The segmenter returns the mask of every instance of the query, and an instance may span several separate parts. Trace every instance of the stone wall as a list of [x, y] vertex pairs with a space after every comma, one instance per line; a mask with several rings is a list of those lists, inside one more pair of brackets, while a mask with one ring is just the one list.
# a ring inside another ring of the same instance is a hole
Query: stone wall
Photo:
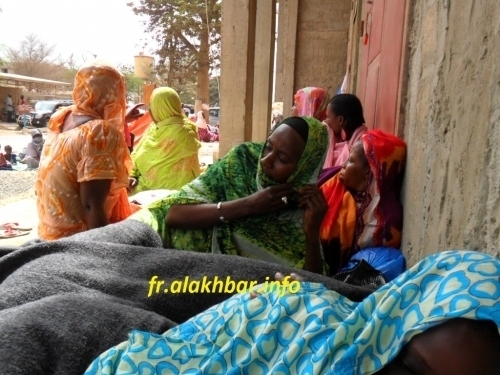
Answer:
[[489, 253], [499, 255], [500, 215], [500, 2], [496, 0], [422, 0], [413, 5], [409, 34], [408, 74], [406, 95], [403, 99], [404, 112], [400, 129], [409, 146], [408, 160], [403, 198], [405, 209], [403, 248], [411, 265], [426, 255], [447, 249], [480, 249]]
[[335, 93], [341, 84], [346, 71], [346, 61], [351, 5], [351, 0], [308, 0], [299, 2], [297, 26], [295, 80], [295, 90], [309, 86], [317, 86], [325, 88], [331, 94]]

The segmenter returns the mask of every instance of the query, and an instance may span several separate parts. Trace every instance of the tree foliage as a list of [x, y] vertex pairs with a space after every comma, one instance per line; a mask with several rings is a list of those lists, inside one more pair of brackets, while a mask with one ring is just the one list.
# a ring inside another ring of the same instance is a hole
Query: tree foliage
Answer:
[[176, 87], [182, 86], [190, 82], [196, 82], [196, 100], [207, 104], [209, 100], [209, 77], [211, 69], [217, 69], [219, 65], [220, 49], [221, 5], [219, 0], [140, 0], [138, 5], [132, 3], [128, 4], [137, 15], [146, 16], [147, 21], [145, 21], [146, 31], [153, 34], [158, 48], [155, 52], [160, 58], [155, 69], [161, 84]]
[[[73, 83], [74, 77], [78, 68], [72, 54], [67, 60], [63, 60], [60, 56], [54, 56], [55, 45], [50, 45], [40, 39], [37, 35], [30, 32], [21, 42], [17, 48], [9, 47], [4, 47], [4, 53], [5, 59], [3, 63], [14, 71], [16, 74], [39, 78], [59, 81]], [[30, 83], [26, 84], [28, 90], [36, 89], [36, 85]]]
[[6, 52], [6, 57], [9, 64], [16, 73], [33, 77], [48, 78], [52, 73], [52, 66], [56, 63], [56, 59], [52, 56], [56, 45], [49, 45], [38, 38], [34, 33], [30, 33], [22, 40], [18, 48], [7, 47]]
[[6, 48], [4, 45], [0, 44], [0, 67], [4, 66], [5, 64], [5, 60], [4, 56]]
[[219, 76], [215, 76], [210, 78], [209, 96], [210, 106], [218, 106], [220, 105], [219, 84], [220, 78]]
[[133, 66], [129, 65], [120, 65], [116, 68], [124, 75], [126, 83], [127, 95], [127, 101], [135, 101], [137, 96], [141, 97], [142, 93], [142, 87], [144, 83], [142, 79], [135, 76]]

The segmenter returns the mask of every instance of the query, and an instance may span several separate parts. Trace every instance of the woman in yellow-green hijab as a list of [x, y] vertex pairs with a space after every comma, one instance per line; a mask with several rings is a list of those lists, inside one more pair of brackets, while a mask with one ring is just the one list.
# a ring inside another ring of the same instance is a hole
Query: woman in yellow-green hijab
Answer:
[[150, 113], [153, 121], [137, 146], [131, 155], [134, 165], [133, 169], [130, 175], [130, 187], [134, 194], [142, 191], [160, 189], [177, 190], [200, 175], [200, 168], [198, 154], [198, 150], [201, 146], [198, 138], [196, 125], [185, 117], [178, 94], [174, 89], [167, 87], [162, 87], [154, 90], [150, 100]]

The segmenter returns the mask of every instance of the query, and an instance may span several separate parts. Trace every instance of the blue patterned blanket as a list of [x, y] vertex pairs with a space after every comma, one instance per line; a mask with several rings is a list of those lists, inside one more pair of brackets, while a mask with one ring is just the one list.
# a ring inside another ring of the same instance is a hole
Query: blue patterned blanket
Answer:
[[[36, 374], [82, 374], [94, 358], [113, 346], [125, 341], [130, 330], [140, 330], [161, 333], [226, 299], [236, 292], [239, 283], [243, 286], [245, 281], [264, 282], [278, 271], [286, 273], [294, 269], [240, 257], [162, 249], [160, 237], [146, 225], [133, 221], [126, 221], [118, 224], [76, 235], [63, 240], [48, 242], [36, 240], [17, 248], [0, 247], [0, 336], [2, 340], [0, 347], [0, 375]], [[370, 290], [352, 286], [318, 275], [301, 272], [309, 281], [319, 282], [354, 301], [359, 301], [370, 294]], [[224, 281], [229, 277], [235, 284], [234, 291], [228, 282], [223, 287], [227, 293], [214, 285], [215, 276]], [[164, 293], [168, 286], [174, 287], [177, 281], [178, 293]], [[198, 288], [199, 293], [189, 293], [190, 287], [194, 292]], [[187, 275], [191, 283], [185, 284]], [[203, 286], [203, 276], [208, 280]]]

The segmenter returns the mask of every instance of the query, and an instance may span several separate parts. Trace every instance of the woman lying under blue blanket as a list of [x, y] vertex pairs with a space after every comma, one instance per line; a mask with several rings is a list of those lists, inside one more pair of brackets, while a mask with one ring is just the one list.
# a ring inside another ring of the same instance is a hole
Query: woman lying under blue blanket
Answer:
[[317, 374], [360, 375], [381, 374], [500, 375], [500, 260], [482, 253], [466, 251], [447, 251], [429, 257], [375, 292], [361, 302], [354, 302], [316, 283], [302, 282], [299, 290], [288, 288], [284, 291], [262, 291], [262, 286], [256, 286], [257, 294], [244, 293], [234, 296], [161, 335], [138, 331], [131, 332], [127, 341], [105, 352], [90, 365], [85, 374], [285, 374]]

